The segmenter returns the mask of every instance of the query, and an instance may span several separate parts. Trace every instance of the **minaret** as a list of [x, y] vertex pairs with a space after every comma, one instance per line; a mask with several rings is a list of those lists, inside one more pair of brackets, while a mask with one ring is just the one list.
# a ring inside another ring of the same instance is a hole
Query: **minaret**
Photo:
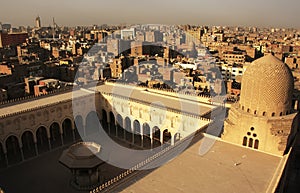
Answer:
[[35, 21], [36, 25], [36, 28], [39, 28], [37, 29], [41, 28], [41, 20], [39, 16], [37, 16]]
[[53, 26], [52, 30], [53, 40], [55, 39], [56, 29], [56, 25], [54, 17], [53, 18]]

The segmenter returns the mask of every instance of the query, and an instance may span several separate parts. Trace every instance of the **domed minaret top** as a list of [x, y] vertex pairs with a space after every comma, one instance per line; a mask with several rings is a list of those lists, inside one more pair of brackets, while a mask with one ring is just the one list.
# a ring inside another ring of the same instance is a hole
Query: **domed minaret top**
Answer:
[[242, 110], [252, 114], [255, 114], [259, 116], [279, 116], [286, 115], [291, 113], [292, 107], [292, 96], [294, 87], [294, 83], [293, 76], [289, 67], [273, 55], [270, 54], [265, 56], [254, 61], [246, 70], [243, 76], [242, 81], [241, 95], [239, 105]]

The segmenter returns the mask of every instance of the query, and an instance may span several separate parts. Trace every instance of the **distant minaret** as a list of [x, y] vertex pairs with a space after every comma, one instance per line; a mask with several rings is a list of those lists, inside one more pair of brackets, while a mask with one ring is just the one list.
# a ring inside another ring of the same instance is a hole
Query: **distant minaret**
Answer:
[[53, 40], [55, 39], [56, 27], [56, 25], [54, 17], [53, 18], [53, 26], [52, 30]]
[[36, 28], [39, 28], [37, 29], [41, 28], [41, 20], [39, 16], [37, 16], [35, 21], [36, 23]]

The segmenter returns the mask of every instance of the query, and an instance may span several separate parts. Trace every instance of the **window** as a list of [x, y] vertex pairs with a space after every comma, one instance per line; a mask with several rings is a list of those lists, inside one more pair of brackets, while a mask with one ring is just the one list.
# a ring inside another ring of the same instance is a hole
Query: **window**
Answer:
[[253, 139], [251, 137], [249, 140], [249, 144], [248, 145], [249, 147], [253, 147]]
[[261, 115], [266, 116], [266, 112], [262, 112], [264, 113]]
[[275, 115], [274, 111], [272, 114], [272, 117], [276, 116]]
[[243, 144], [241, 145], [246, 146], [247, 144], [247, 138], [246, 135], [243, 139]]
[[259, 140], [256, 139], [254, 145], [254, 149], [258, 149], [259, 145]]

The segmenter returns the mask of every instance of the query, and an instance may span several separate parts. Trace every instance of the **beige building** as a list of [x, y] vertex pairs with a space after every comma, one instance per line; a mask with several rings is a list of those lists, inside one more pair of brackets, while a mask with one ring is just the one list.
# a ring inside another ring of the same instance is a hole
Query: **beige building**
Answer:
[[228, 63], [232, 64], [233, 63], [243, 63], [241, 64], [245, 63], [245, 57], [246, 53], [241, 52], [237, 51], [227, 51], [225, 52], [224, 52], [222, 56], [222, 60], [223, 60]]

